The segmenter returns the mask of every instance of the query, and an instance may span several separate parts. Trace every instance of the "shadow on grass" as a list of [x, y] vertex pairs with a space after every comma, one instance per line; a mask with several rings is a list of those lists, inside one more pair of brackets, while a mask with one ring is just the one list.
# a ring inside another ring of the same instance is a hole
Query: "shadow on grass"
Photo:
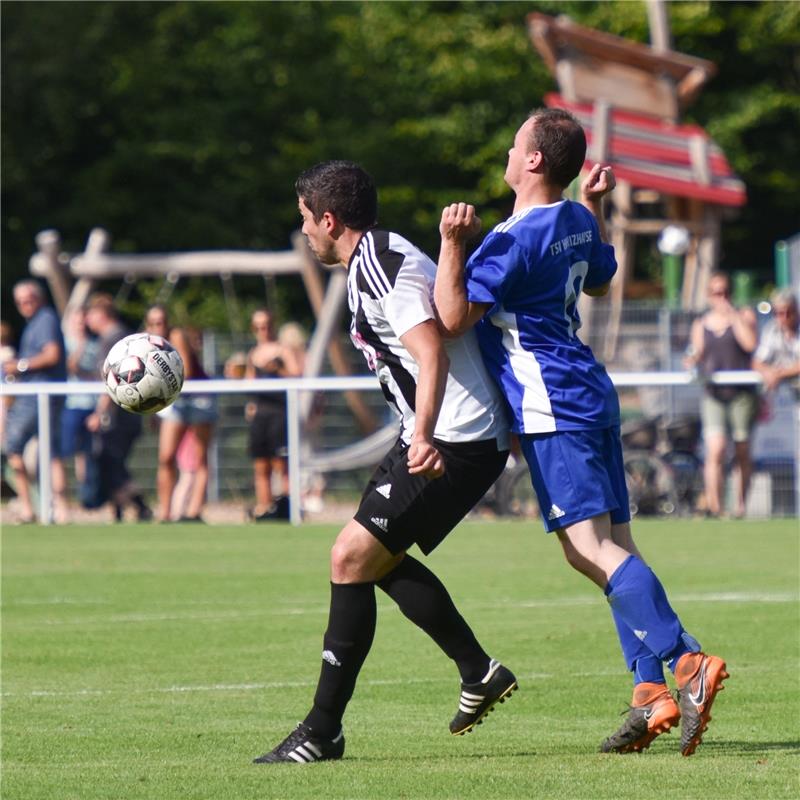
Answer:
[[781, 751], [792, 753], [800, 752], [800, 741], [771, 742], [723, 740], [719, 741], [704, 741], [698, 749], [698, 753], [712, 751], [716, 754], [763, 753]]

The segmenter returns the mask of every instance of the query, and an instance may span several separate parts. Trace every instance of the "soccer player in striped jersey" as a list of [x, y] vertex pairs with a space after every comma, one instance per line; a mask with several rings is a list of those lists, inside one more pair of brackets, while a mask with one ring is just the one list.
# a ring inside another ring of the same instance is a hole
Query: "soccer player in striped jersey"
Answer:
[[483, 366], [474, 333], [445, 344], [440, 337], [432, 302], [436, 264], [399, 234], [377, 228], [377, 192], [370, 176], [353, 162], [334, 161], [320, 164], [303, 173], [296, 182], [303, 231], [312, 250], [324, 264], [347, 266], [352, 340], [380, 381], [385, 398], [400, 418], [399, 439], [370, 478], [355, 516], [340, 532], [331, 552], [331, 597], [328, 627], [324, 635], [321, 671], [313, 706], [302, 723], [273, 750], [254, 760], [258, 763], [306, 762], [340, 758], [344, 751], [342, 719], [362, 665], [370, 649], [376, 625], [376, 585], [396, 602], [405, 616], [427, 633], [456, 664], [462, 681], [459, 707], [449, 729], [456, 736], [472, 730], [498, 702], [502, 702], [518, 686], [513, 673], [484, 651], [438, 578], [425, 565], [405, 553], [413, 543], [428, 555], [479, 500], [502, 472], [508, 455], [508, 425], [499, 392]]
[[[654, 738], [682, 720], [681, 751], [686, 757], [694, 752], [710, 719], [710, 707], [728, 672], [722, 659], [702, 653], [696, 640], [685, 631], [656, 575], [645, 563], [632, 538], [620, 439], [618, 396], [605, 370], [579, 338], [579, 294], [604, 295], [616, 268], [613, 248], [606, 243], [601, 198], [615, 187], [612, 170], [595, 165], [581, 186], [582, 204], [563, 199], [563, 191], [578, 175], [585, 160], [586, 142], [582, 128], [569, 113], [559, 109], [536, 110], [519, 129], [509, 152], [505, 179], [516, 195], [513, 215], [490, 232], [465, 266], [465, 243], [481, 229], [473, 207], [460, 202], [444, 208], [440, 225], [442, 240], [434, 297], [445, 335], [457, 336], [476, 328], [485, 363], [505, 395], [539, 501], [546, 530], [556, 532], [568, 562], [604, 590], [610, 604], [626, 663], [634, 676], [633, 702], [622, 727], [601, 744], [601, 751], [628, 752], [646, 749]], [[679, 691], [679, 706], [666, 689], [662, 661], [674, 672]]]

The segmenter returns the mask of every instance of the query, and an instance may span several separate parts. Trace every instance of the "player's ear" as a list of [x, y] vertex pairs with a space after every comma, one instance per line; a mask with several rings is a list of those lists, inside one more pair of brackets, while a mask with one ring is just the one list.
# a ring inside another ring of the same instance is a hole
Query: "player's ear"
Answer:
[[536, 150], [527, 154], [526, 158], [529, 170], [532, 172], [539, 172], [543, 170], [544, 166], [544, 157], [541, 151]]
[[342, 231], [343, 227], [333, 212], [325, 211], [320, 221], [325, 232], [329, 235], [336, 236]]

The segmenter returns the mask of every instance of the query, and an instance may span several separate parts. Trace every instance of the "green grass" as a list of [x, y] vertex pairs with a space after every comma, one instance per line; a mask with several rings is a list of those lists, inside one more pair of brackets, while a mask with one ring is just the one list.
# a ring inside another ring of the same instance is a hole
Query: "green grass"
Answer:
[[448, 660], [379, 593], [379, 631], [345, 720], [347, 749], [344, 761], [300, 767], [251, 765], [251, 759], [278, 742], [307, 711], [316, 681], [328, 600], [327, 551], [336, 531], [332, 526], [226, 526], [6, 527], [3, 532], [2, 701], [2, 797], [6, 800], [251, 798], [372, 799], [405, 798], [591, 798], [675, 798], [795, 798], [800, 796], [798, 534], [796, 520], [763, 523], [674, 521], [637, 523], [638, 543], [663, 580], [686, 627], [711, 651], [726, 657], [731, 677], [715, 706], [714, 721], [695, 757], [680, 757], [677, 733], [659, 738], [643, 756], [598, 755], [598, 743], [617, 726], [631, 690], [602, 595], [564, 564], [557, 543], [536, 525], [465, 523], [429, 559], [488, 650], [516, 670], [522, 688], [471, 736], [452, 738], [446, 729], [458, 696], [458, 677]]

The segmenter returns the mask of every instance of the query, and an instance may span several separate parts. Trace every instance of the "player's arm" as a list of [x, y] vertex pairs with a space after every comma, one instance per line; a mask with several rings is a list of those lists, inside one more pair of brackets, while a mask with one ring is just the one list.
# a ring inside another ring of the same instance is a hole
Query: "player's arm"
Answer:
[[601, 239], [605, 244], [609, 243], [603, 210], [603, 198], [614, 189], [616, 184], [614, 175], [610, 167], [604, 167], [599, 164], [595, 164], [581, 185], [581, 202], [596, 218]]
[[17, 374], [22, 372], [23, 370], [19, 368], [20, 361], [23, 362], [24, 370], [33, 372], [48, 369], [58, 364], [61, 357], [62, 350], [59, 344], [53, 340], [45, 343], [41, 350], [30, 358], [11, 359], [3, 365], [5, 372], [12, 374]]
[[[608, 236], [603, 209], [603, 199], [615, 186], [615, 178], [610, 167], [603, 167], [599, 164], [595, 164], [589, 174], [581, 185], [581, 203], [592, 213], [596, 220], [601, 241], [605, 244], [609, 244]], [[587, 296], [598, 297], [605, 296], [610, 288], [611, 282], [610, 280], [600, 285], [592, 287], [583, 286], [582, 290]]]
[[409, 473], [422, 475], [429, 478], [440, 477], [444, 471], [444, 462], [433, 442], [433, 435], [444, 395], [449, 366], [449, 360], [435, 321], [430, 319], [411, 328], [400, 337], [400, 341], [419, 366], [415, 400], [415, 428], [408, 456]]
[[748, 353], [752, 353], [756, 350], [758, 342], [757, 322], [755, 314], [751, 308], [734, 309], [732, 306], [731, 321], [732, 330], [737, 341], [743, 350]]
[[703, 324], [702, 318], [698, 318], [693, 321], [690, 331], [689, 347], [684, 362], [686, 368], [691, 369], [697, 365], [703, 359], [705, 347]]
[[486, 312], [490, 305], [470, 302], [467, 297], [464, 276], [466, 242], [480, 232], [481, 222], [473, 206], [463, 203], [456, 203], [444, 208], [440, 224], [441, 245], [434, 291], [434, 300], [443, 336], [458, 337], [473, 326]]
[[187, 336], [184, 330], [180, 328], [173, 328], [169, 338], [170, 342], [178, 352], [184, 364], [189, 365], [193, 363], [193, 352]]
[[[86, 419], [84, 424], [89, 432], [96, 432], [100, 430], [104, 423], [108, 421], [113, 405], [111, 398], [106, 392], [99, 396], [94, 410]], [[108, 350], [98, 355], [97, 366], [97, 372], [100, 373], [105, 359], [108, 354]]]
[[609, 281], [600, 286], [596, 287], [589, 288], [585, 286], [581, 289], [583, 293], [590, 296], [595, 297], [605, 296], [608, 292], [610, 288], [611, 282]]

